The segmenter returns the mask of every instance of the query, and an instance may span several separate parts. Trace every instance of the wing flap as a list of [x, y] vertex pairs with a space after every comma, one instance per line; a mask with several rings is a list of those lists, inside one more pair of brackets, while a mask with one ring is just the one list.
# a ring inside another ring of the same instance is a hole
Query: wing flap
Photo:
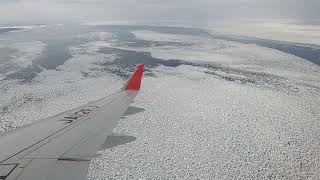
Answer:
[[57, 162], [56, 160], [55, 166], [49, 177], [46, 179], [51, 180], [86, 180], [87, 178], [87, 169], [90, 163], [90, 161], [82, 160], [75, 161], [71, 160], [58, 160]]

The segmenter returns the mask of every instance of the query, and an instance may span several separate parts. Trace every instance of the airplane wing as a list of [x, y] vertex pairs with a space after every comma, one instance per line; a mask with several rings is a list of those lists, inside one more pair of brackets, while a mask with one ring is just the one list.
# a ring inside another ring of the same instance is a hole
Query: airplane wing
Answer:
[[0, 136], [0, 180], [9, 180], [13, 179], [24, 180], [76, 180], [87, 179], [87, 169], [91, 159], [96, 156], [97, 151], [116, 145], [122, 142], [130, 142], [134, 140], [134, 137], [117, 135], [112, 134], [112, 131], [120, 119], [126, 112], [140, 88], [141, 80], [143, 73], [143, 66], [141, 63], [121, 91], [85, 105], [38, 122], [22, 127]]

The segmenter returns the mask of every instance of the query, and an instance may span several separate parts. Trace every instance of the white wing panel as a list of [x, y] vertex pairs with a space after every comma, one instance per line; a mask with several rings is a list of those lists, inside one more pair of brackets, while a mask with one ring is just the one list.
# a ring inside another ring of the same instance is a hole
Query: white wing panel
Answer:
[[[0, 136], [0, 179], [42, 180], [49, 179], [86, 179], [87, 169], [92, 157], [96, 155], [96, 152], [102, 148], [108, 148], [133, 141], [136, 137], [116, 135], [111, 135], [114, 128], [125, 113], [139, 90], [143, 71], [143, 65], [139, 65], [137, 69], [122, 91], [80, 107], [60, 114], [42, 121], [37, 122], [11, 132]], [[133, 111], [127, 114], [133, 113], [137, 110]]]

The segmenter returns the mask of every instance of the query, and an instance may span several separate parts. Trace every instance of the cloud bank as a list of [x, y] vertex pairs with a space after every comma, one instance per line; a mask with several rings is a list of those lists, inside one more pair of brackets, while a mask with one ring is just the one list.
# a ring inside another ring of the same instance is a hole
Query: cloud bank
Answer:
[[316, 19], [320, 19], [320, 11], [317, 10], [320, 5], [320, 0], [309, 0], [307, 1], [299, 0], [208, 0], [117, 0], [2, 0], [0, 3], [0, 20], [2, 23], [19, 22], [30, 22], [71, 21], [102, 20], [137, 20], [160, 21], [187, 21], [210, 22], [233, 18], [276, 18], [299, 19], [307, 20]]

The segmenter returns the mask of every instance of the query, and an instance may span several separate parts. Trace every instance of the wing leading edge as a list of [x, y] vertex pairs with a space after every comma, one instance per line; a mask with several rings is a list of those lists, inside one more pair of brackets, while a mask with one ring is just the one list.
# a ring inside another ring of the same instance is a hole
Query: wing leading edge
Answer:
[[87, 169], [91, 159], [96, 156], [97, 151], [110, 147], [114, 144], [133, 141], [135, 138], [130, 136], [112, 135], [112, 131], [119, 121], [120, 118], [124, 115], [140, 88], [144, 65], [140, 64], [123, 89], [116, 93], [85, 105], [38, 122], [5, 134], [0, 137], [0, 180], [14, 179], [29, 180], [78, 179], [86, 179]]

